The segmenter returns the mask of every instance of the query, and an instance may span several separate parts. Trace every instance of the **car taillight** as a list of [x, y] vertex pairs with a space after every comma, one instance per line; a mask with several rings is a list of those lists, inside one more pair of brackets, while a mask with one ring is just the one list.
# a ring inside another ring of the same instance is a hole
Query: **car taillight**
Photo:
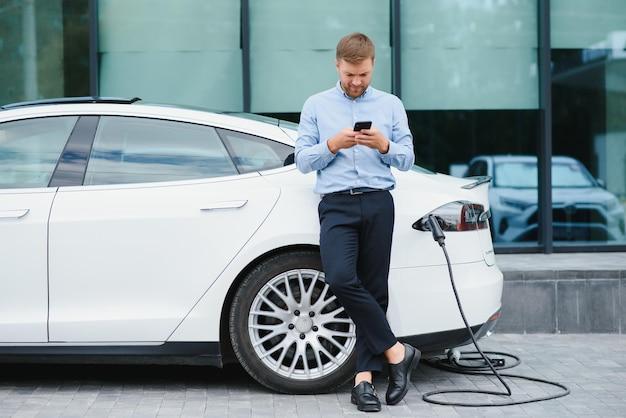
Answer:
[[488, 219], [490, 215], [489, 211], [485, 211], [483, 206], [475, 203], [461, 202], [452, 202], [436, 209], [416, 222], [413, 227], [419, 230], [428, 230], [426, 220], [427, 216], [431, 214], [436, 217], [443, 231], [468, 231], [488, 228]]

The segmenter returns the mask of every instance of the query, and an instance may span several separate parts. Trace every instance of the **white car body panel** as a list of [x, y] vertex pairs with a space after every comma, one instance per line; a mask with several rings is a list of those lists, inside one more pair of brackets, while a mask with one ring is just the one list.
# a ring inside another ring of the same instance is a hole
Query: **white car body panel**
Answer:
[[178, 182], [167, 185], [144, 185], [81, 187], [60, 188], [52, 210], [50, 224], [50, 341], [86, 342], [147, 341], [164, 341], [264, 220], [278, 198], [279, 190], [256, 173], [187, 184]]
[[[433, 240], [430, 232], [416, 231], [411, 227], [412, 223], [431, 211], [447, 203], [462, 199], [483, 204], [487, 201], [486, 184], [475, 189], [458, 189], [442, 188], [438, 176], [393, 170], [398, 185], [393, 192], [396, 214], [390, 271], [390, 307], [388, 315], [392, 328], [401, 336], [462, 328], [463, 324], [455, 304], [452, 309], [435, 309], [438, 313], [436, 320], [431, 319], [433, 305], [438, 306], [443, 289], [447, 289], [446, 301], [454, 301], [444, 256], [440, 248]], [[280, 200], [266, 221], [214, 284], [204, 297], [185, 319], [168, 341], [202, 341], [219, 339], [220, 318], [215, 316], [216, 306], [222, 307], [229, 288], [243, 268], [259, 256], [274, 249], [299, 244], [319, 245], [319, 224], [316, 207], [321, 197], [313, 193], [315, 174], [302, 175], [293, 166], [262, 173], [270, 181], [282, 188]], [[453, 265], [464, 270], [457, 278], [457, 284], [471, 325], [483, 323], [500, 308], [502, 289], [502, 273], [491, 263], [492, 268], [484, 261], [494, 254], [489, 235], [489, 230], [447, 233], [447, 246]], [[457, 182], [461, 185], [469, 183], [468, 178]], [[418, 303], [422, 298], [430, 303]], [[391, 295], [396, 295], [397, 303]]]
[[[401, 337], [431, 333], [463, 328], [464, 326], [449, 279], [447, 265], [433, 265], [430, 266], [394, 269], [390, 271], [388, 320], [394, 334]], [[494, 266], [489, 266], [483, 261], [470, 263], [454, 264], [452, 267], [456, 286], [468, 322], [473, 326], [486, 322], [501, 307], [500, 298], [502, 291], [502, 273]]]
[[0, 342], [13, 342], [17, 343], [34, 342], [46, 342], [48, 338], [47, 331], [48, 300], [47, 287], [47, 224], [51, 206], [55, 195], [56, 188], [43, 189], [0, 190]]
[[[313, 193], [315, 174], [302, 175], [293, 165], [268, 171], [224, 178], [176, 182], [111, 186], [61, 187], [54, 200], [49, 225], [50, 345], [66, 343], [122, 345], [139, 343], [220, 341], [221, 314], [228, 291], [244, 268], [261, 256], [279, 248], [296, 245], [319, 246], [319, 228], [317, 207], [320, 197]], [[388, 315], [392, 327], [399, 337], [463, 328], [455, 303], [443, 254], [429, 232], [415, 230], [410, 226], [418, 219], [441, 206], [459, 200], [482, 204], [488, 210], [487, 183], [472, 189], [460, 188], [473, 181], [439, 174], [394, 171], [398, 186], [392, 191], [396, 212], [390, 276], [390, 304]], [[501, 307], [502, 275], [495, 264], [489, 230], [446, 233], [446, 242], [463, 306], [472, 326], [483, 323]], [[264, 123], [225, 115], [171, 107], [118, 104], [63, 105], [17, 108], [0, 112], [0, 121], [62, 115], [112, 115], [145, 117], [190, 122], [250, 133], [294, 146], [296, 131]], [[45, 255], [29, 266], [33, 283], [18, 292], [5, 281], [1, 285], [14, 292], [11, 297], [0, 294], [0, 301], [10, 301], [15, 309], [35, 309], [40, 323], [42, 310], [47, 312], [46, 262]], [[46, 342], [46, 322], [25, 326], [1, 322], [0, 332], [13, 326], [16, 341], [27, 343]], [[16, 275], [27, 263], [6, 264], [9, 275]], [[4, 239], [5, 223], [0, 222], [3, 232], [1, 244], [16, 254], [12, 241]], [[47, 229], [44, 221], [32, 226], [33, 236]], [[7, 202], [12, 192], [0, 191], [0, 202]], [[41, 251], [42, 245], [34, 242], [32, 252]], [[48, 196], [51, 204], [54, 190], [43, 189]], [[16, 311], [22, 322], [30, 316]], [[10, 316], [0, 315], [0, 320], [16, 320]]]

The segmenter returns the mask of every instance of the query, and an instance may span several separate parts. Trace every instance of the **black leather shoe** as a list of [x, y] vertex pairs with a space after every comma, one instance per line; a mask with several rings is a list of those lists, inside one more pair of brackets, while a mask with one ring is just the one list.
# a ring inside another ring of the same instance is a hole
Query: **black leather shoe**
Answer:
[[408, 387], [412, 370], [418, 365], [422, 353], [417, 349], [407, 344], [403, 344], [405, 348], [405, 354], [404, 358], [400, 363], [394, 364], [389, 364], [389, 382], [386, 394], [386, 401], [388, 405], [392, 405], [396, 404], [402, 400], [408, 391]]
[[381, 404], [377, 394], [372, 384], [366, 381], [362, 381], [357, 385], [353, 387], [351, 394], [351, 402], [356, 405], [358, 410], [368, 412], [377, 412], [381, 411]]

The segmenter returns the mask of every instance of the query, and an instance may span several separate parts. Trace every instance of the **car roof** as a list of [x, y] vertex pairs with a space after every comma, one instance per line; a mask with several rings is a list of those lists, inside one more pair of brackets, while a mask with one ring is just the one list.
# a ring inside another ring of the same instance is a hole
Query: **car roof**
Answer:
[[38, 105], [55, 104], [84, 103], [122, 103], [131, 104], [143, 100], [138, 97], [128, 98], [110, 97], [88, 96], [81, 96], [79, 97], [70, 97], [54, 98], [42, 99], [31, 101], [25, 101], [7, 104], [0, 106], [0, 110], [13, 109], [11, 108], [34, 106]]
[[297, 125], [273, 118], [239, 112], [233, 112], [211, 111], [200, 107], [169, 104], [156, 104], [140, 102], [138, 98], [129, 99], [81, 97], [75, 98], [48, 99], [39, 101], [16, 103], [2, 106], [0, 112], [0, 122], [17, 119], [52, 116], [75, 115], [106, 115], [133, 116], [184, 121], [194, 123], [206, 124], [226, 129], [231, 129], [271, 138], [287, 144], [293, 145], [293, 140], [285, 133], [283, 129], [297, 129]]

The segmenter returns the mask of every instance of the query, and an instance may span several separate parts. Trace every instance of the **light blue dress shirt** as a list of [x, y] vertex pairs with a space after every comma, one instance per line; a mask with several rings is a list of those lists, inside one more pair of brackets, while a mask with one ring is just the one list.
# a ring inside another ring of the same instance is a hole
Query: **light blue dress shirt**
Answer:
[[[317, 170], [316, 194], [324, 194], [362, 187], [385, 189], [394, 188], [395, 180], [390, 169], [391, 165], [403, 171], [410, 169], [414, 162], [414, 157], [412, 136], [408, 126], [406, 112], [400, 98], [369, 86], [362, 95], [355, 99], [347, 96], [338, 82], [335, 87], [309, 97], [302, 107], [295, 152], [295, 160], [297, 168], [304, 173]], [[372, 126], [378, 129], [389, 141], [389, 150], [384, 155], [375, 149], [359, 144], [347, 149], [341, 149], [334, 155], [327, 146], [327, 141], [344, 128], [352, 128], [357, 121], [372, 121]]]

